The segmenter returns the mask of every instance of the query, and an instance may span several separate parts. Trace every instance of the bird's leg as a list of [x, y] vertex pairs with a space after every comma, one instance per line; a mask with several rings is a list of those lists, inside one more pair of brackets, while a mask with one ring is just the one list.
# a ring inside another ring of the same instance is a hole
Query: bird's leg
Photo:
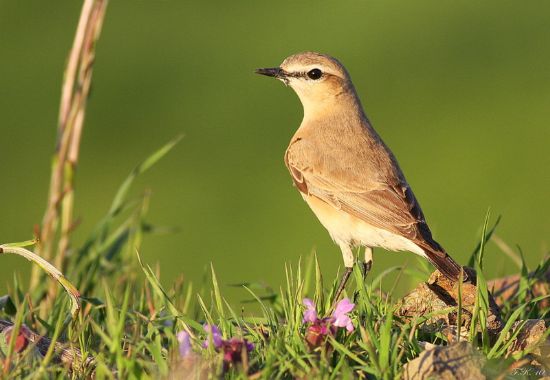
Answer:
[[342, 277], [339, 285], [335, 294], [334, 301], [335, 302], [337, 301], [345, 287], [348, 280], [353, 270], [353, 267], [346, 267]]
[[334, 302], [336, 302], [340, 296], [345, 287], [348, 280], [353, 270], [354, 260], [354, 256], [352, 251], [349, 245], [343, 242], [340, 246], [342, 253], [343, 258], [345, 267], [345, 271], [343, 274], [340, 282], [334, 297]]
[[365, 247], [365, 252], [363, 266], [363, 278], [364, 280], [371, 269], [372, 268], [373, 260], [372, 256], [373, 250], [371, 247]]

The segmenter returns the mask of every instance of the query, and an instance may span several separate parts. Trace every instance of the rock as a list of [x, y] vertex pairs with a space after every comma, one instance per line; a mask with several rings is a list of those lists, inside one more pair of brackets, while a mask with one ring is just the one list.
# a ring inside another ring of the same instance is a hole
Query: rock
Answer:
[[[498, 305], [500, 306], [514, 299], [519, 289], [520, 275], [516, 274], [488, 281], [488, 288], [493, 294]], [[531, 299], [535, 297], [542, 296], [550, 294], [550, 267], [546, 272], [542, 273], [531, 272], [528, 276], [530, 280], [534, 279], [535, 281], [530, 288], [527, 296], [527, 300]], [[550, 299], [546, 298], [538, 302], [538, 306], [542, 309], [550, 306]]]
[[[411, 292], [402, 299], [397, 314], [409, 319], [426, 315], [432, 313], [437, 314], [432, 316], [423, 324], [422, 329], [427, 332], [442, 331], [450, 337], [456, 336], [458, 312], [436, 313], [457, 305], [459, 290], [458, 283], [450, 280], [436, 270], [425, 283], [421, 283]], [[461, 332], [467, 331], [471, 321], [472, 311], [475, 304], [476, 290], [476, 275], [473, 269], [465, 267], [464, 269], [468, 274], [470, 281], [464, 282], [461, 286], [462, 303]], [[497, 336], [503, 326], [499, 308], [489, 293], [489, 313], [487, 323], [488, 330], [492, 337]], [[455, 334], [451, 333], [454, 328]]]
[[[508, 355], [530, 348], [535, 349], [534, 345], [541, 345], [545, 343], [540, 341], [546, 330], [546, 325], [544, 320], [540, 319], [530, 319], [524, 322], [525, 324], [514, 341], [509, 347], [507, 351]], [[511, 329], [510, 334], [513, 334], [524, 321], [516, 321]], [[539, 354], [540, 352], [540, 347], [537, 347]]]
[[[527, 354], [518, 363], [527, 365], [520, 365], [516, 370], [517, 373], [526, 372], [531, 372], [536, 373], [538, 378], [540, 374], [550, 374], [550, 338], [543, 339], [547, 329], [545, 321], [541, 319], [531, 319], [526, 321], [517, 336], [508, 348], [507, 353], [508, 357], [516, 353], [526, 350]], [[525, 321], [516, 321], [508, 335], [512, 335]]]
[[[431, 290], [427, 283], [421, 282], [414, 290], [408, 294], [401, 300], [397, 313], [400, 316], [408, 318], [421, 317], [449, 307], [437, 294]], [[424, 329], [430, 332], [440, 331], [445, 326], [449, 324], [448, 313], [431, 316], [423, 325]]]
[[459, 380], [463, 379], [471, 380], [486, 379], [481, 370], [483, 363], [483, 357], [467, 342], [460, 342], [445, 346], [437, 346], [429, 350], [423, 351], [418, 358], [411, 361], [404, 366], [403, 373], [403, 380], [438, 379], [449, 380], [454, 379]]

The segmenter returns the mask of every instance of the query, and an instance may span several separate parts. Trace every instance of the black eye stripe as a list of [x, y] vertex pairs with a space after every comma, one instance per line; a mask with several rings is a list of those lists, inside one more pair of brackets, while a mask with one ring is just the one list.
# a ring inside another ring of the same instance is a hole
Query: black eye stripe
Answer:
[[[322, 71], [318, 69], [311, 69], [313, 70], [298, 72], [291, 72], [283, 71], [285, 76], [288, 77], [298, 78], [311, 79], [308, 74], [312, 71], [314, 70], [318, 70], [321, 72], [321, 76], [333, 76], [333, 74], [327, 73]], [[317, 78], [318, 79], [321, 77]]]

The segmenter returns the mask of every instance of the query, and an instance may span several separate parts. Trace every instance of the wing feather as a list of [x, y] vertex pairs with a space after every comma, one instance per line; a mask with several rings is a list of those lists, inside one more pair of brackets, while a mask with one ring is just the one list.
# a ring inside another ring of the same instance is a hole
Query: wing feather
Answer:
[[[321, 155], [313, 142], [298, 138], [291, 143], [285, 155], [285, 162], [296, 186], [302, 193], [314, 196], [337, 208], [349, 213], [373, 226], [399, 234], [411, 240], [426, 240], [431, 243], [432, 238], [419, 205], [412, 191], [400, 172], [393, 156], [388, 151], [378, 152], [387, 155], [387, 159], [391, 161], [391, 165], [386, 165], [382, 168], [372, 167], [378, 163], [372, 160], [356, 162], [352, 165], [341, 159], [343, 152], [335, 152]], [[388, 167], [393, 170], [388, 171]]]

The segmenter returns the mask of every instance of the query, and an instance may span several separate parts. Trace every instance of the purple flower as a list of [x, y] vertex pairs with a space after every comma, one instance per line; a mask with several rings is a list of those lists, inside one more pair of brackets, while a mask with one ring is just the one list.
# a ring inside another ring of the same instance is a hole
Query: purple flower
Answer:
[[351, 303], [348, 298], [343, 298], [337, 305], [332, 315], [333, 320], [332, 322], [334, 326], [340, 327], [344, 327], [350, 332], [354, 330], [354, 327], [349, 316], [347, 314], [353, 310], [356, 304]]
[[185, 358], [187, 357], [192, 353], [192, 349], [190, 341], [190, 336], [188, 332], [183, 330], [183, 331], [178, 332], [177, 337], [178, 343], [179, 341], [179, 353], [181, 358]]
[[240, 363], [242, 360], [243, 351], [249, 352], [254, 349], [254, 345], [245, 339], [234, 337], [227, 340], [224, 340], [218, 327], [214, 325], [204, 325], [204, 330], [209, 334], [208, 338], [204, 341], [203, 346], [205, 348], [209, 346], [210, 338], [215, 350], [219, 352], [223, 352], [224, 368], [232, 364]]
[[234, 337], [228, 340], [224, 340], [222, 343], [222, 350], [224, 354], [224, 362], [227, 364], [232, 364], [241, 362], [242, 360], [243, 349], [246, 349], [246, 354], [254, 349], [254, 345], [245, 339], [241, 339]]
[[312, 299], [304, 298], [303, 303], [306, 308], [304, 311], [303, 322], [318, 323], [322, 321], [338, 327], [344, 327], [350, 332], [354, 330], [354, 327], [348, 314], [350, 312], [355, 308], [355, 304], [351, 303], [349, 299], [345, 298], [339, 301], [331, 317], [321, 319], [319, 318]]
[[303, 319], [303, 323], [309, 323], [305, 338], [310, 348], [318, 347], [324, 343], [328, 335], [334, 335], [338, 327], [345, 327], [350, 332], [354, 330], [354, 327], [348, 313], [354, 309], [355, 305], [346, 298], [342, 300], [337, 304], [335, 309], [331, 316], [320, 319], [318, 316], [313, 300], [306, 298], [302, 301], [305, 307]]
[[303, 322], [308, 322], [313, 323], [317, 321], [318, 319], [317, 310], [316, 312], [315, 306], [312, 300], [304, 297], [303, 302], [304, 306], [306, 306], [306, 310], [304, 312]]
[[214, 344], [214, 348], [218, 349], [222, 346], [223, 342], [223, 339], [220, 331], [218, 327], [214, 325], [205, 324], [203, 327], [204, 329], [208, 334], [208, 338], [204, 341], [203, 346], [205, 348], [209, 346], [210, 338]]
[[[224, 366], [225, 371], [230, 365], [242, 362], [243, 358], [243, 353], [246, 354], [254, 349], [254, 344], [251, 343], [244, 339], [233, 337], [227, 340], [224, 340], [218, 327], [214, 325], [205, 324], [203, 327], [208, 336], [203, 342], [202, 347], [205, 348], [209, 347], [211, 341], [214, 350], [223, 354]], [[190, 334], [186, 331], [181, 331], [177, 333], [177, 339], [179, 343], [179, 353], [181, 358], [187, 358], [194, 354], [193, 353], [190, 338]]]

